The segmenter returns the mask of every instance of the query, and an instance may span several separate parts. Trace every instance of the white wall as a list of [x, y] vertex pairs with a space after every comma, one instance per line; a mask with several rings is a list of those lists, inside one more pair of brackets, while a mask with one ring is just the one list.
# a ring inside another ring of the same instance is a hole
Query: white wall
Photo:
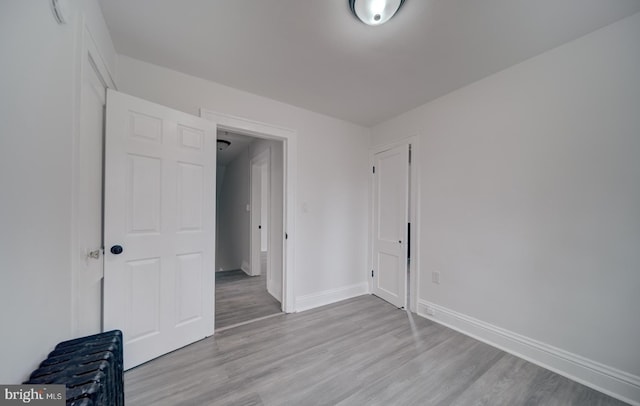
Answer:
[[[558, 349], [602, 364], [593, 368], [640, 383], [640, 293], [640, 13], [505, 70], [372, 128], [373, 144], [382, 144], [411, 135], [419, 134], [420, 186], [420, 274], [419, 299], [444, 311], [435, 314], [456, 323], [453, 311]], [[612, 382], [606, 389], [640, 402], [640, 387], [616, 389]], [[431, 283], [431, 271], [441, 272], [441, 284]], [[586, 378], [596, 385], [606, 385], [598, 378]]]
[[[364, 292], [366, 288], [367, 193], [369, 129], [316, 113], [139, 61], [122, 55], [118, 60], [119, 84], [122, 91], [196, 115], [201, 107], [215, 111], [297, 130], [298, 157], [296, 221], [295, 295], [299, 297], [333, 291], [333, 298], [340, 297], [340, 292]], [[306, 212], [301, 209], [305, 204]]]
[[218, 230], [218, 238], [216, 254], [216, 270], [236, 270], [249, 263], [249, 245], [250, 217], [246, 207], [249, 202], [249, 147], [238, 154], [236, 158], [226, 166], [218, 200], [217, 214]]
[[80, 55], [76, 55], [80, 12], [85, 14], [87, 22], [108, 61], [115, 61], [115, 55], [97, 4], [94, 0], [71, 3], [71, 22], [66, 25], [58, 25], [53, 17], [49, 1], [3, 0], [0, 6], [0, 70], [0, 198], [0, 306], [2, 310], [0, 318], [0, 383], [21, 383], [59, 341], [71, 337], [71, 227], [73, 136], [75, 126], [74, 97], [77, 80], [76, 64]]

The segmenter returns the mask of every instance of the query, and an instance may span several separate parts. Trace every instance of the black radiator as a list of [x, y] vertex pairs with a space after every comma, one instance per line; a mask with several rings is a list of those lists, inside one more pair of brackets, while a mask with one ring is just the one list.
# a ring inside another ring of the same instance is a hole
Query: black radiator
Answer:
[[124, 406], [123, 359], [123, 349], [122, 332], [118, 330], [111, 331], [59, 343], [49, 355], [31, 375], [29, 379], [25, 384], [66, 384], [67, 406]]

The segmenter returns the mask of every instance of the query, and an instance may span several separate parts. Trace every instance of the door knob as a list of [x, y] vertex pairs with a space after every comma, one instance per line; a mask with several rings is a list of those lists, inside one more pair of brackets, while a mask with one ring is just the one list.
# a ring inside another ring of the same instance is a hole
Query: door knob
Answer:
[[110, 248], [110, 252], [115, 255], [118, 255], [122, 253], [123, 251], [123, 247], [119, 245], [115, 245]]

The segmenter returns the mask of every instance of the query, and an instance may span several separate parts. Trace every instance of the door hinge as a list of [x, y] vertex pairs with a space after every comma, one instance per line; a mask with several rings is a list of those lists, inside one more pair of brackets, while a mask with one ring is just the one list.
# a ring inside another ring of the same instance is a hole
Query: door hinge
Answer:
[[407, 224], [407, 261], [409, 261], [411, 257], [411, 224], [409, 221]]
[[285, 234], [285, 240], [289, 239], [288, 238], [288, 234], [286, 232]]
[[373, 174], [375, 174], [375, 166], [372, 167]]
[[411, 164], [412, 160], [412, 149], [411, 144], [409, 144], [408, 159], [409, 164]]
[[372, 270], [371, 272], [371, 276], [373, 279], [374, 275], [374, 270]]
[[99, 259], [102, 251], [101, 249], [94, 249], [96, 250], [89, 251], [87, 254], [87, 258], [94, 259]]

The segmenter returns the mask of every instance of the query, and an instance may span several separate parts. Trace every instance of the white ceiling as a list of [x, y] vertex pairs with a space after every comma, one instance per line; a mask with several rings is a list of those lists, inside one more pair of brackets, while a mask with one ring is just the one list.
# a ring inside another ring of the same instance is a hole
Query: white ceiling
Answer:
[[363, 25], [350, 14], [348, 0], [99, 0], [117, 51], [128, 56], [366, 126], [373, 125], [432, 100], [440, 96], [632, 14], [640, 11], [640, 0], [407, 0], [396, 16], [385, 25], [374, 27]]
[[250, 144], [257, 139], [253, 137], [221, 130], [217, 131], [217, 139], [226, 140], [230, 142], [229, 147], [223, 151], [217, 151], [217, 165], [225, 166], [232, 162], [241, 152], [249, 148]]

